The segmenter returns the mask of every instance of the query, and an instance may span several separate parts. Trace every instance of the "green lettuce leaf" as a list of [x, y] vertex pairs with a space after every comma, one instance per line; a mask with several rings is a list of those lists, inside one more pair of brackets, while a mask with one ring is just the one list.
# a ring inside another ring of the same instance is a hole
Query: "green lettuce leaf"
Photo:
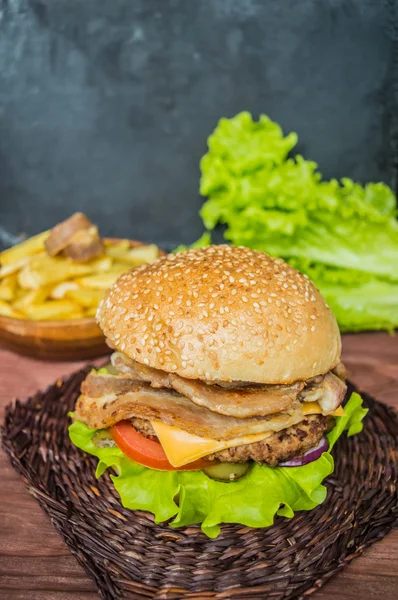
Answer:
[[344, 431], [347, 431], [348, 438], [361, 432], [363, 428], [363, 420], [368, 412], [368, 409], [363, 408], [363, 402], [361, 397], [358, 393], [353, 393], [344, 408], [345, 415], [341, 417], [336, 418], [336, 426], [328, 433], [329, 451], [331, 451], [337, 441]]
[[342, 269], [327, 267], [323, 265], [301, 260], [291, 259], [290, 264], [308, 276], [322, 292], [324, 297], [335, 315], [342, 332], [367, 330], [366, 329], [394, 331], [398, 326], [398, 282], [394, 282], [387, 279], [380, 278], [352, 269]]
[[[282, 467], [274, 468], [254, 464], [243, 478], [235, 482], [223, 483], [211, 479], [201, 471], [158, 471], [144, 467], [130, 460], [117, 448], [98, 448], [91, 441], [96, 432], [78, 420], [69, 427], [70, 438], [77, 447], [99, 458], [96, 474], [98, 478], [110, 467], [115, 472], [111, 477], [124, 507], [135, 510], [145, 510], [154, 514], [156, 523], [171, 520], [171, 527], [200, 524], [204, 533], [212, 538], [220, 534], [220, 523], [237, 523], [252, 527], [266, 527], [272, 524], [276, 515], [292, 517], [295, 511], [310, 510], [325, 500], [327, 492], [322, 480], [333, 472], [334, 464], [330, 453], [326, 452], [316, 461], [301, 467]], [[362, 399], [355, 392], [345, 406], [345, 416], [337, 418], [335, 427], [328, 435], [331, 448], [344, 431], [351, 435], [362, 430], [362, 420], [367, 411], [362, 408]]]
[[[322, 181], [315, 164], [298, 156], [279, 165], [264, 168], [240, 177], [229, 174], [230, 181], [211, 191], [201, 184], [201, 192], [211, 195], [200, 211], [206, 228], [212, 230], [219, 222], [228, 225], [224, 236], [235, 245], [245, 245], [287, 259], [294, 257], [338, 267], [355, 269], [378, 276], [383, 276], [398, 280], [398, 223], [394, 215], [385, 214], [394, 194], [383, 184], [369, 184], [364, 188], [348, 179], [341, 181]], [[377, 210], [368, 197], [381, 197], [381, 210]], [[202, 184], [205, 174], [202, 170]]]
[[[219, 224], [226, 225], [224, 237], [234, 245], [244, 245], [283, 258], [309, 275], [330, 303], [343, 330], [394, 329], [398, 322], [397, 286], [398, 282], [398, 227], [396, 198], [391, 189], [383, 183], [370, 183], [364, 186], [347, 179], [324, 181], [316, 163], [299, 156], [287, 158], [297, 141], [296, 133], [284, 136], [281, 128], [264, 115], [256, 123], [246, 111], [230, 119], [221, 119], [208, 141], [208, 151], [201, 161], [200, 193], [207, 197], [200, 214], [207, 230], [212, 230]], [[328, 282], [328, 268], [332, 271], [334, 286]], [[305, 263], [311, 264], [311, 270], [302, 268]], [[366, 279], [359, 286], [361, 275]]]

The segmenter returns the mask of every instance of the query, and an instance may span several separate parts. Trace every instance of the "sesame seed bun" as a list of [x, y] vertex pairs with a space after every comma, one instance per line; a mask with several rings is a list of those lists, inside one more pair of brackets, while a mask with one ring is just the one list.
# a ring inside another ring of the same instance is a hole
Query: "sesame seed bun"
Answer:
[[241, 247], [219, 245], [163, 257], [152, 263], [123, 274], [108, 291], [98, 309], [97, 319], [106, 336], [114, 347], [132, 359], [149, 366], [186, 377], [211, 381], [243, 381], [263, 383], [288, 383], [309, 378], [326, 372], [336, 366], [340, 359], [341, 341], [335, 317], [316, 288], [307, 278], [280, 259], [273, 258], [264, 253]]

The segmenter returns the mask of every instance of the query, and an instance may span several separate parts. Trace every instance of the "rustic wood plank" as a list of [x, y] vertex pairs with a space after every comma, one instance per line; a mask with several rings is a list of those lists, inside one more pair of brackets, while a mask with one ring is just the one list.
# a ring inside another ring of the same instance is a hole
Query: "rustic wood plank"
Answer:
[[[85, 574], [35, 501], [27, 492], [22, 482], [10, 465], [2, 452], [0, 458], [1, 495], [0, 500], [0, 597], [12, 600], [91, 600], [98, 597], [93, 583]], [[398, 530], [394, 530], [390, 535], [367, 551], [327, 584], [315, 593], [314, 600], [326, 600], [337, 595], [340, 600], [358, 600], [366, 597], [371, 599], [396, 600], [398, 587]], [[380, 333], [369, 333], [344, 336], [343, 357], [351, 379], [361, 388], [398, 410], [398, 338]], [[45, 363], [14, 355], [4, 350], [0, 350], [0, 419], [3, 413], [5, 404], [15, 397], [23, 398], [48, 385], [57, 378], [79, 369], [82, 363]]]

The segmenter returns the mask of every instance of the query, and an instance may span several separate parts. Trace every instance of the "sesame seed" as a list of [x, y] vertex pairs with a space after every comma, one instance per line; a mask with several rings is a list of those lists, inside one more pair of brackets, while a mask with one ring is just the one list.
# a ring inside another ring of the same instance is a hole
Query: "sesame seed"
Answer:
[[[272, 357], [280, 352], [298, 350], [297, 342], [306, 331], [315, 331], [315, 323], [320, 322], [326, 305], [308, 278], [298, 273], [281, 259], [272, 259], [264, 253], [245, 248], [222, 245], [190, 250], [180, 254], [164, 256], [150, 264], [143, 265], [123, 274], [106, 294], [98, 309], [97, 319], [112, 344], [131, 358], [149, 366], [178, 372], [180, 368], [190, 377], [212, 376], [208, 362], [211, 351], [216, 351], [212, 364], [219, 364], [222, 373], [222, 361], [232, 353], [234, 361], [239, 361], [239, 354], [250, 340], [254, 347], [264, 346], [264, 358], [253, 357], [253, 364], [263, 364], [266, 356]], [[289, 334], [289, 346], [284, 346], [285, 334]]]

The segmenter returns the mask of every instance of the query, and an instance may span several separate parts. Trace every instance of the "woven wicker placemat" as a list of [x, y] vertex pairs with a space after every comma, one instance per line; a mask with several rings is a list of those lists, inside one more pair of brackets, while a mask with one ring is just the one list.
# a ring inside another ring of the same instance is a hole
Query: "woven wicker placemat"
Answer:
[[366, 548], [387, 534], [398, 519], [397, 493], [398, 421], [392, 410], [362, 393], [369, 409], [363, 433], [349, 439], [343, 436], [335, 448], [335, 474], [327, 479], [328, 497], [324, 503], [312, 511], [299, 513], [291, 520], [278, 518], [272, 528], [252, 529], [237, 525], [223, 525], [219, 538], [210, 541], [196, 526], [174, 530], [166, 525], [156, 525], [149, 514], [138, 511], [132, 512], [122, 507], [108, 475], [95, 480], [96, 459], [83, 453], [72, 445], [67, 434], [68, 420], [67, 414], [73, 407], [88, 367], [22, 403], [18, 401], [7, 408], [3, 432], [3, 446], [14, 467], [22, 476], [30, 492], [38, 501], [90, 577], [94, 579], [103, 598], [166, 599], [232, 599], [236, 600], [298, 598], [314, 591]]

